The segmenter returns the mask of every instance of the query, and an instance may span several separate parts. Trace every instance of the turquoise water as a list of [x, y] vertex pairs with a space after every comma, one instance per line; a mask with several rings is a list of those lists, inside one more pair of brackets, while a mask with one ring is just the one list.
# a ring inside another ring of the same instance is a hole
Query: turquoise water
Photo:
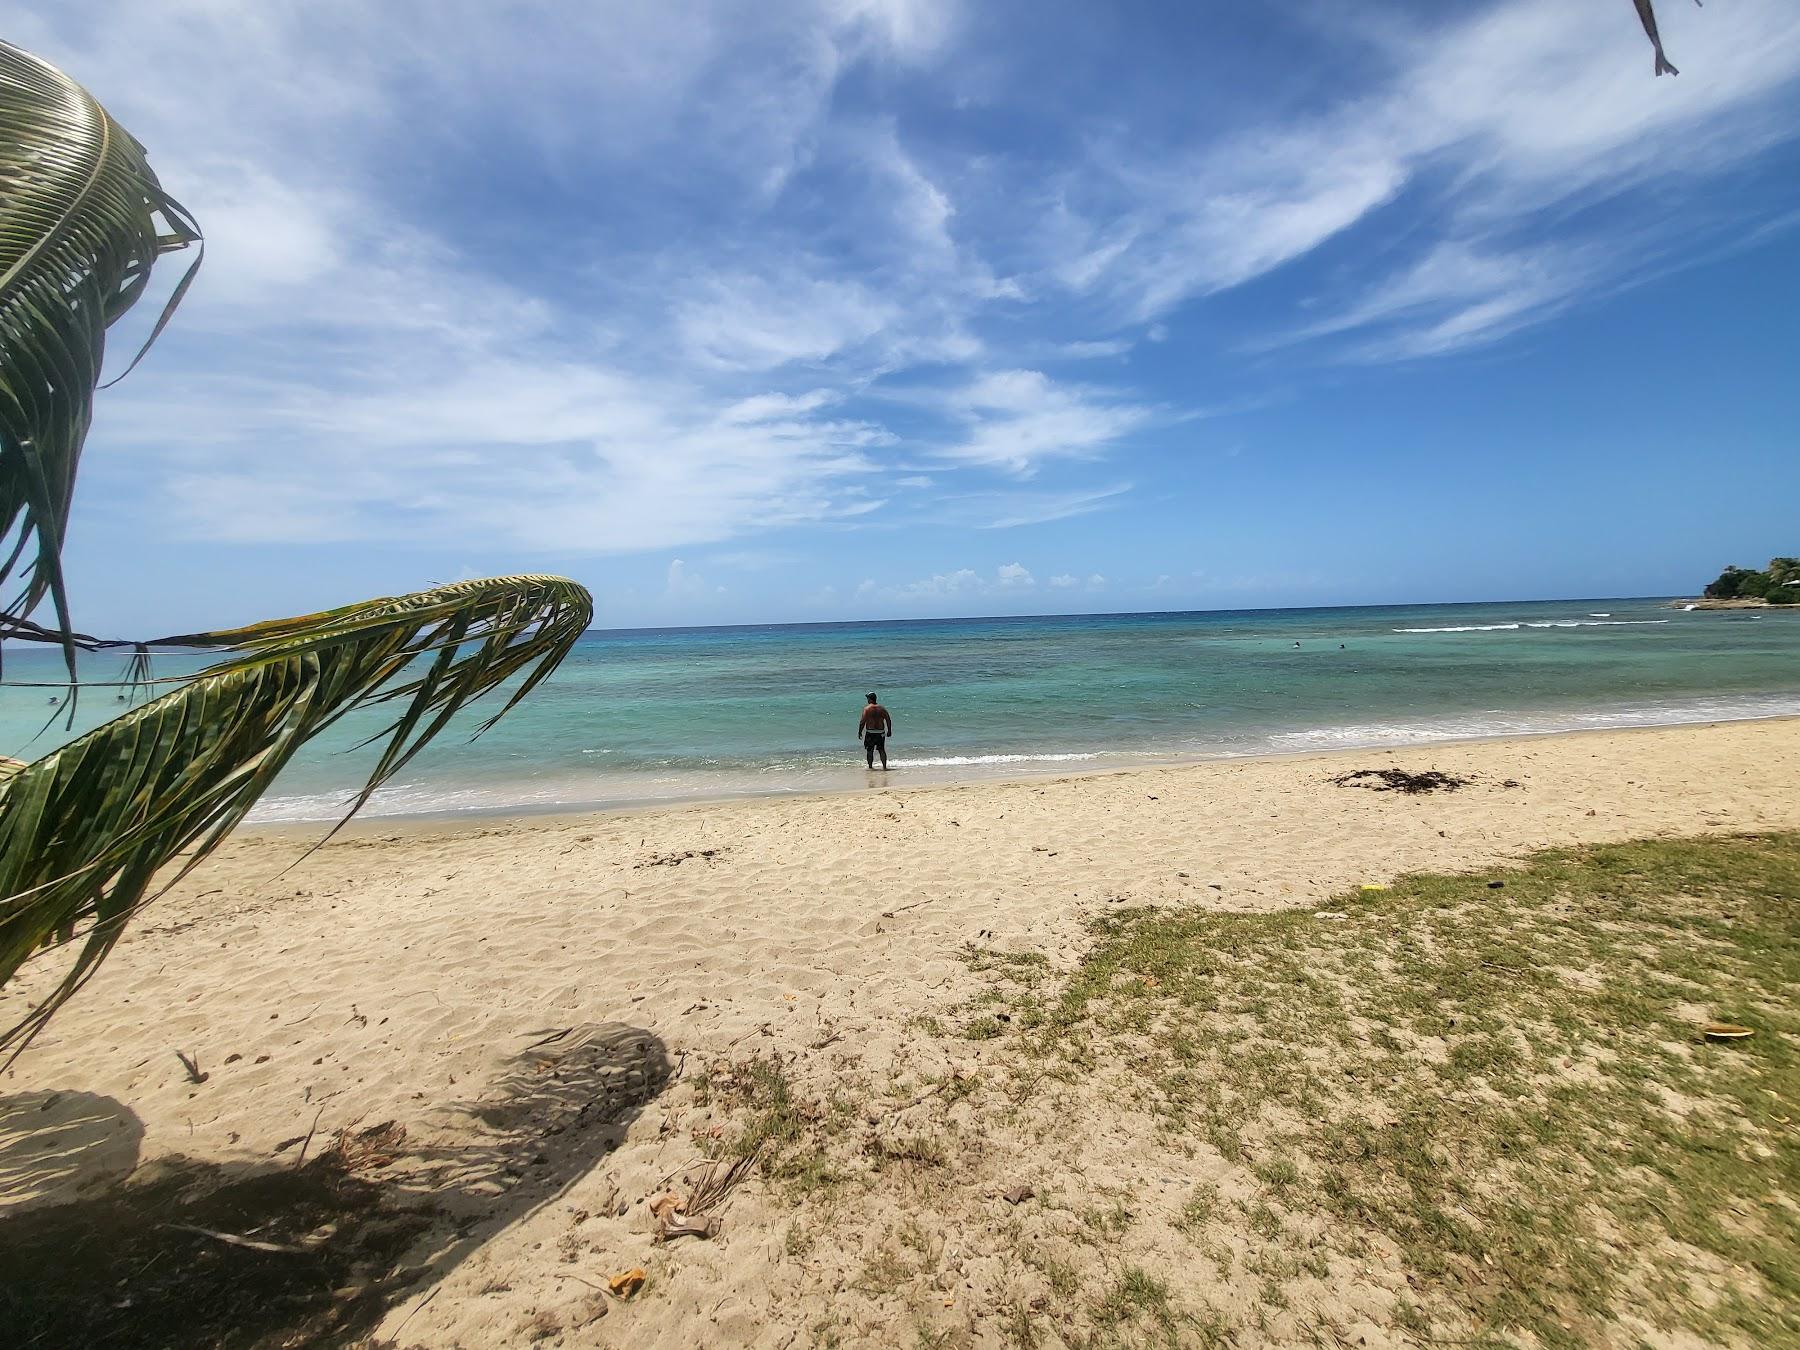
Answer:
[[[585, 635], [558, 674], [496, 729], [472, 744], [450, 733], [422, 755], [369, 809], [385, 815], [606, 806], [665, 799], [862, 787], [870, 781], [853, 735], [864, 691], [877, 690], [895, 717], [889, 782], [917, 782], [1345, 747], [1403, 745], [1482, 736], [1800, 714], [1800, 611], [1672, 611], [1661, 600], [1615, 600], [596, 632]], [[261, 820], [330, 819], [368, 759], [341, 749], [377, 725], [370, 717], [306, 751], [258, 809]], [[49, 690], [0, 689], [0, 739], [9, 753], [31, 758], [63, 738], [60, 725], [42, 734]], [[54, 679], [54, 657], [8, 649], [6, 680]], [[77, 730], [116, 710], [108, 690], [83, 694]], [[110, 680], [117, 662], [89, 660], [84, 677]]]

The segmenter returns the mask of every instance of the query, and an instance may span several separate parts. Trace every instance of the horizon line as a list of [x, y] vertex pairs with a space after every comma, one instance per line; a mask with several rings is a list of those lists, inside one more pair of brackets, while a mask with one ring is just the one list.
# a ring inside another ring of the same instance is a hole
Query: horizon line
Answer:
[[1242, 614], [1363, 609], [1445, 608], [1449, 607], [1503, 604], [1581, 603], [1608, 601], [1674, 601], [1689, 597], [1670, 595], [1608, 595], [1436, 601], [1417, 601], [1322, 605], [1276, 605], [1228, 608], [1140, 609], [1018, 614], [912, 616], [884, 618], [722, 622], [718, 623], [660, 624], [607, 628], [590, 626], [583, 634], [625, 634], [688, 631], [692, 632], [774, 628], [833, 627], [960, 622], [1023, 621], [1056, 619], [1178, 616], [1202, 614]]

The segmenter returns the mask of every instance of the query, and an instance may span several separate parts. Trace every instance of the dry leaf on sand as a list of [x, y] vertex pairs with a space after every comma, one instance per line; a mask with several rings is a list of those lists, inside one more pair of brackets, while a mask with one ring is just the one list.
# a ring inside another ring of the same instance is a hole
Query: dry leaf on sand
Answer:
[[1739, 1040], [1751, 1037], [1755, 1033], [1752, 1028], [1730, 1023], [1712, 1023], [1703, 1028], [1703, 1035], [1709, 1040]]
[[647, 1278], [644, 1269], [634, 1268], [610, 1278], [608, 1282], [611, 1292], [620, 1299], [630, 1299], [641, 1290]]

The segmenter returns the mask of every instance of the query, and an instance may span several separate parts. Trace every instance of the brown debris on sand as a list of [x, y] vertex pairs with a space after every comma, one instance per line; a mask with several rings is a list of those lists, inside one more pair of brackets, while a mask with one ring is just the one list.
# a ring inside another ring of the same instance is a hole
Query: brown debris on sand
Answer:
[[660, 854], [634, 864], [635, 869], [664, 866], [679, 866], [682, 862], [692, 859], [712, 860], [726, 851], [722, 848], [707, 848]]
[[1335, 785], [1365, 787], [1375, 791], [1394, 791], [1415, 795], [1439, 791], [1452, 791], [1475, 784], [1477, 779], [1450, 774], [1434, 769], [1418, 772], [1413, 772], [1397, 768], [1360, 769], [1335, 776], [1329, 780]]

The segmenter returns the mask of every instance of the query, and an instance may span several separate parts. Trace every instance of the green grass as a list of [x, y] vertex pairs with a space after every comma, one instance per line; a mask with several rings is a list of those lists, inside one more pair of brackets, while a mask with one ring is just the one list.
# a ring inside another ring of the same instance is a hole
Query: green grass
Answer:
[[1023, 985], [1036, 985], [1050, 974], [1048, 958], [1043, 952], [1029, 950], [1012, 952], [980, 947], [972, 943], [965, 943], [961, 950], [961, 957], [971, 970], [980, 973], [993, 973]]
[[[1228, 1219], [1270, 1245], [1295, 1244], [1293, 1216], [1324, 1216], [1346, 1252], [1378, 1233], [1399, 1250], [1415, 1294], [1395, 1315], [1420, 1332], [1433, 1321], [1574, 1347], [1613, 1335], [1623, 1314], [1717, 1342], [1800, 1343], [1800, 901], [1800, 835], [1785, 834], [1548, 851], [1510, 872], [1401, 878], [1390, 891], [1339, 898], [1326, 907], [1347, 919], [1136, 910], [1109, 914], [1095, 926], [1096, 945], [1060, 990], [1038, 987], [1048, 972], [1015, 953], [970, 956], [1014, 1002], [1030, 999], [1037, 1026], [1008, 1041], [1021, 1081], [1117, 1072], [1168, 1131], [1237, 1163], [1258, 1198], [1229, 1217], [1211, 1193], [1197, 1193], [1182, 1222], [1190, 1233]], [[1173, 1342], [1178, 1326], [1166, 1288], [1129, 1269], [1093, 1307], [1097, 1330]], [[1281, 1308], [1289, 1280], [1324, 1272], [1325, 1253], [1261, 1253], [1262, 1301]], [[1749, 1041], [1714, 1045], [1697, 1033], [1711, 1019], [1754, 1027]]]
[[844, 1180], [827, 1147], [851, 1112], [850, 1103], [813, 1101], [797, 1093], [784, 1067], [773, 1058], [753, 1057], [738, 1062], [716, 1066], [696, 1076], [696, 1098], [700, 1105], [718, 1104], [731, 1107], [739, 1129], [729, 1137], [703, 1141], [714, 1157], [731, 1158], [755, 1155], [763, 1175], [797, 1196], [833, 1189]]
[[965, 1026], [963, 1034], [966, 1040], [987, 1040], [999, 1037], [1002, 1032], [1002, 1024], [995, 1016], [985, 1015], [972, 1020]]
[[1097, 1344], [1146, 1343], [1176, 1347], [1182, 1344], [1181, 1332], [1188, 1321], [1173, 1306], [1167, 1284], [1135, 1266], [1127, 1266], [1103, 1297], [1090, 1308], [1089, 1314], [1095, 1328]]

